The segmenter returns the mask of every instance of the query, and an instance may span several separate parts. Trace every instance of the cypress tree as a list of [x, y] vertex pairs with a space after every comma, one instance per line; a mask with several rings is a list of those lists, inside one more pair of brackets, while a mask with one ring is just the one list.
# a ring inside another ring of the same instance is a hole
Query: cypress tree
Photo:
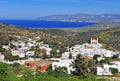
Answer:
[[74, 62], [73, 61], [73, 66], [75, 69], [76, 70], [72, 73], [75, 75], [79, 76], [79, 78], [85, 78], [89, 77], [89, 70], [88, 59], [83, 58], [81, 54], [79, 54], [76, 58]]

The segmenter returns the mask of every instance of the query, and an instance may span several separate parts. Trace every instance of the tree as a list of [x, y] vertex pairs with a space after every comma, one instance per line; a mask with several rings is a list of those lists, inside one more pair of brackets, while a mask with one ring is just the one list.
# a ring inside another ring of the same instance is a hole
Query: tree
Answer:
[[72, 55], [70, 51], [69, 58], [70, 59], [72, 59]]
[[3, 52], [4, 50], [0, 44], [0, 52]]
[[14, 62], [12, 66], [15, 67], [19, 67], [21, 65], [17, 62]]
[[92, 59], [90, 59], [88, 63], [89, 70], [91, 74], [96, 74], [96, 70], [95, 61]]
[[118, 69], [116, 68], [110, 68], [112, 74], [114, 74], [118, 73]]
[[106, 63], [108, 63], [112, 61], [113, 60], [109, 57], [104, 58], [106, 59], [100, 60], [100, 62], [101, 64]]
[[112, 59], [116, 59], [120, 56], [117, 55], [114, 55], [113, 54]]
[[10, 44], [10, 48], [13, 49], [17, 47], [11, 43]]
[[56, 77], [67, 77], [68, 76], [67, 72], [67, 68], [65, 67], [59, 67], [54, 70], [55, 76]]
[[42, 50], [43, 54], [43, 59], [46, 59], [47, 57], [46, 50]]
[[56, 50], [58, 49], [53, 48], [51, 52], [52, 55], [53, 53], [53, 57], [56, 57], [57, 51]]
[[85, 78], [89, 77], [91, 70], [90, 72], [90, 67], [91, 67], [89, 63], [89, 59], [84, 57], [83, 58], [81, 54], [79, 54], [76, 58], [74, 62], [73, 63], [73, 68], [75, 68], [75, 71], [73, 71], [73, 74], [79, 76], [79, 78]]
[[93, 57], [93, 58], [96, 62], [97, 63], [98, 62], [97, 58], [101, 56], [97, 54], [96, 53]]

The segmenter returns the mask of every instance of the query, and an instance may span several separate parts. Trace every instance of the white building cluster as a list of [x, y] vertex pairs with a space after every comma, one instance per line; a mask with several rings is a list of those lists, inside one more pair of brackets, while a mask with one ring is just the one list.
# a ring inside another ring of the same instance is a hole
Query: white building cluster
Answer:
[[[40, 47], [38, 48], [43, 50], [44, 49], [45, 50], [47, 55], [50, 55], [50, 53], [52, 49], [53, 48], [48, 47], [50, 46], [46, 44], [41, 43], [43, 42], [38, 42], [35, 40], [31, 38], [29, 38], [27, 43], [24, 42], [19, 40], [20, 41], [13, 41], [11, 42], [16, 48], [11, 49], [11, 54], [14, 56], [19, 56], [21, 58], [25, 57], [25, 55], [30, 56], [34, 56], [35, 55], [35, 51], [31, 51], [29, 50], [33, 47], [37, 47], [35, 46]], [[20, 40], [20, 37], [19, 38]]]
[[[97, 54], [98, 55], [100, 55], [102, 57], [112, 57], [115, 53], [115, 52], [108, 50], [102, 48], [102, 43], [101, 45], [98, 41], [98, 39], [95, 39], [91, 38], [91, 42], [90, 43], [86, 43], [82, 45], [76, 45], [72, 47], [68, 50], [71, 50], [69, 51], [72, 55], [74, 59], [78, 54], [86, 55], [90, 57], [92, 57]], [[66, 57], [67, 57], [67, 56], [66, 55]]]
[[[13, 57], [14, 56], [20, 56], [18, 57], [23, 58], [27, 56], [30, 57], [35, 55], [36, 53], [36, 51], [31, 51], [30, 49], [34, 47], [38, 47], [38, 49], [43, 50], [45, 50], [46, 54], [49, 55], [50, 55], [50, 54], [52, 50], [53, 49], [49, 47], [49, 45], [42, 43], [44, 42], [39, 42], [36, 40], [34, 39], [40, 39], [40, 37], [28, 38], [30, 37], [24, 36], [14, 36], [19, 40], [15, 41], [17, 40], [13, 40], [8, 44], [10, 45], [2, 45], [2, 49], [3, 48], [10, 51]], [[5, 58], [4, 54], [1, 54], [0, 52], [0, 63], [2, 61], [6, 61], [4, 60]], [[27, 42], [20, 40], [22, 39], [27, 40]]]
[[[74, 70], [71, 65], [72, 62], [75, 58], [76, 60], [76, 56], [79, 54], [81, 54], [87, 56], [91, 58], [93, 58], [94, 55], [98, 55], [102, 56], [98, 58], [98, 61], [105, 59], [105, 57], [111, 57], [115, 54], [117, 54], [113, 51], [107, 50], [102, 48], [102, 43], [101, 45], [98, 41], [98, 39], [91, 38], [91, 39], [90, 43], [86, 43], [82, 45], [76, 45], [70, 48], [68, 48], [68, 51], [63, 53], [61, 59], [57, 62], [53, 62], [52, 66], [53, 70], [57, 67], [66, 67], [69, 74], [70, 73]], [[104, 73], [106, 75], [112, 75], [109, 69], [106, 69], [107, 65], [103, 65], [103, 67], [97, 67], [97, 75], [104, 75]], [[72, 59], [69, 59], [70, 53], [72, 57]], [[105, 71], [106, 72], [107, 70], [107, 73], [106, 74], [103, 72]], [[113, 65], [113, 66], [110, 66], [112, 67], [115, 66], [114, 67], [118, 66]], [[102, 71], [102, 74], [99, 73]]]

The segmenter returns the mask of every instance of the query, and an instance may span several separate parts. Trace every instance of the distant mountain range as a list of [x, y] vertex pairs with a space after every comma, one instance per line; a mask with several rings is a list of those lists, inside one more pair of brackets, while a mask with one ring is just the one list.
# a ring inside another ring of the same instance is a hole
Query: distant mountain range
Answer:
[[57, 21], [70, 22], [120, 22], [120, 14], [108, 14], [94, 15], [80, 13], [79, 14], [65, 15], [53, 15], [42, 17], [37, 18], [37, 19], [42, 20], [53, 21]]

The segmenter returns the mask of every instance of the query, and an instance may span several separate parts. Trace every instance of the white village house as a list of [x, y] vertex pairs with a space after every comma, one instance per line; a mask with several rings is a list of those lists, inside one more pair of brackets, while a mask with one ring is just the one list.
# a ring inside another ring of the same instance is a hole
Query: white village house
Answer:
[[120, 62], [118, 61], [114, 61], [116, 62], [110, 62], [110, 64], [103, 64], [102, 67], [97, 67], [97, 75], [113, 75], [111, 72], [110, 68], [114, 68], [118, 69], [118, 72], [120, 72]]
[[15, 49], [11, 50], [11, 54], [14, 56], [20, 55], [20, 50], [13, 50]]
[[0, 53], [0, 62], [3, 62], [5, 57], [5, 56]]
[[35, 51], [27, 51], [26, 54], [28, 56], [34, 56], [35, 55]]
[[67, 69], [67, 71], [70, 75], [72, 70], [73, 71], [74, 70], [71, 65], [73, 60], [64, 58], [62, 58], [58, 60], [60, 61], [58, 62], [53, 62], [52, 65], [52, 70], [53, 70], [58, 67], [66, 67]]

